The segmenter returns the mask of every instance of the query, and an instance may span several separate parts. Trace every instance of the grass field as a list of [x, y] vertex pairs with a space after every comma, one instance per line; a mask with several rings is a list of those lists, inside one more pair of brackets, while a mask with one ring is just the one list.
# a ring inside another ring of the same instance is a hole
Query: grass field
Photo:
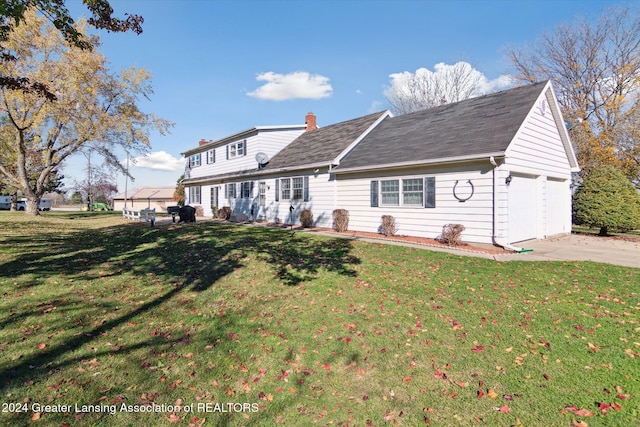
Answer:
[[504, 263], [409, 248], [212, 222], [151, 227], [108, 214], [50, 212], [35, 220], [20, 213], [1, 212], [0, 217], [0, 404], [0, 425], [139, 426], [186, 425], [239, 426], [383, 426], [387, 425], [488, 426], [623, 426], [640, 424], [640, 270], [586, 262], [543, 263], [525, 262]]

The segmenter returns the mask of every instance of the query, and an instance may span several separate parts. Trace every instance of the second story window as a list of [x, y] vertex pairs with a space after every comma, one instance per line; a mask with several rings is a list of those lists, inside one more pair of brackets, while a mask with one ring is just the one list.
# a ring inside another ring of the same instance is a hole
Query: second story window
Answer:
[[211, 164], [215, 163], [215, 150], [213, 149], [208, 151], [207, 152], [206, 154], [207, 164]]
[[245, 140], [227, 145], [227, 158], [230, 159], [247, 155], [247, 145]]
[[189, 167], [193, 168], [201, 165], [201, 154], [199, 153], [191, 156], [190, 155], [189, 163]]

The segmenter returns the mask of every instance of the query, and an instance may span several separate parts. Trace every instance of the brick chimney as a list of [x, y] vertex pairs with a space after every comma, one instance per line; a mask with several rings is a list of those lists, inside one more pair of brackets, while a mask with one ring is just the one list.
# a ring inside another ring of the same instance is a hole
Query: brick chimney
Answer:
[[305, 119], [306, 127], [306, 131], [310, 131], [314, 130], [318, 128], [316, 122], [316, 116], [311, 112], [310, 112], [306, 115]]
[[210, 141], [204, 140], [206, 139], [201, 139], [199, 142], [199, 146], [201, 146], [206, 144]]

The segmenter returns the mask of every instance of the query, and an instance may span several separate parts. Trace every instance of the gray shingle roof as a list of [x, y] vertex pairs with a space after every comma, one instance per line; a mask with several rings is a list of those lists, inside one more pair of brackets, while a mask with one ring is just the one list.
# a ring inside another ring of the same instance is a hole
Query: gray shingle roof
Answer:
[[385, 119], [346, 156], [342, 160], [337, 170], [409, 162], [429, 161], [462, 156], [482, 155], [486, 153], [496, 153], [505, 151], [537, 99], [547, 82], [545, 81], [425, 110], [413, 113]]
[[320, 128], [304, 133], [274, 156], [263, 170], [267, 171], [272, 169], [287, 168], [293, 168], [313, 164], [325, 162], [329, 163], [339, 155], [353, 142], [359, 137], [386, 112], [378, 112], [369, 115]]

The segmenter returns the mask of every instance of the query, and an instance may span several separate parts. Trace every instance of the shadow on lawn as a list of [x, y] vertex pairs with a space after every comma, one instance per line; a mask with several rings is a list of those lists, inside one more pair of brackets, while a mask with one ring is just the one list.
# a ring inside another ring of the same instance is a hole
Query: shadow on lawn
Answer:
[[[0, 370], [0, 391], [14, 382], [45, 375], [48, 370], [61, 368], [78, 360], [63, 357], [88, 344], [96, 337], [131, 321], [141, 314], [158, 308], [177, 295], [189, 291], [201, 292], [207, 290], [223, 277], [257, 259], [267, 262], [273, 267], [276, 277], [286, 285], [296, 285], [317, 275], [320, 270], [332, 271], [341, 275], [356, 276], [352, 266], [359, 263], [359, 259], [351, 254], [351, 241], [344, 239], [319, 240], [290, 234], [279, 230], [238, 226], [216, 223], [200, 223], [179, 226], [175, 225], [151, 228], [140, 224], [130, 224], [94, 230], [86, 230], [65, 236], [57, 235], [53, 229], [49, 235], [39, 235], [36, 242], [32, 236], [13, 236], [10, 244], [22, 254], [14, 260], [0, 264], [0, 278], [17, 278], [16, 292], [34, 291], [45, 283], [47, 287], [55, 289], [49, 281], [53, 278], [60, 280], [90, 281], [95, 279], [116, 278], [126, 272], [140, 277], [151, 276], [152, 285], [171, 285], [169, 290], [133, 310], [98, 325], [40, 353], [36, 353], [4, 365]], [[63, 310], [83, 312], [94, 310], [89, 316], [103, 310], [112, 311], [115, 303], [113, 295], [89, 305], [75, 289], [73, 297], [63, 291], [55, 294], [59, 304], [66, 304]], [[19, 306], [9, 307], [9, 313], [0, 320], [0, 325], [6, 327], [42, 313], [42, 307], [35, 306], [27, 308], [21, 302]], [[23, 284], [25, 275], [29, 280]]]

